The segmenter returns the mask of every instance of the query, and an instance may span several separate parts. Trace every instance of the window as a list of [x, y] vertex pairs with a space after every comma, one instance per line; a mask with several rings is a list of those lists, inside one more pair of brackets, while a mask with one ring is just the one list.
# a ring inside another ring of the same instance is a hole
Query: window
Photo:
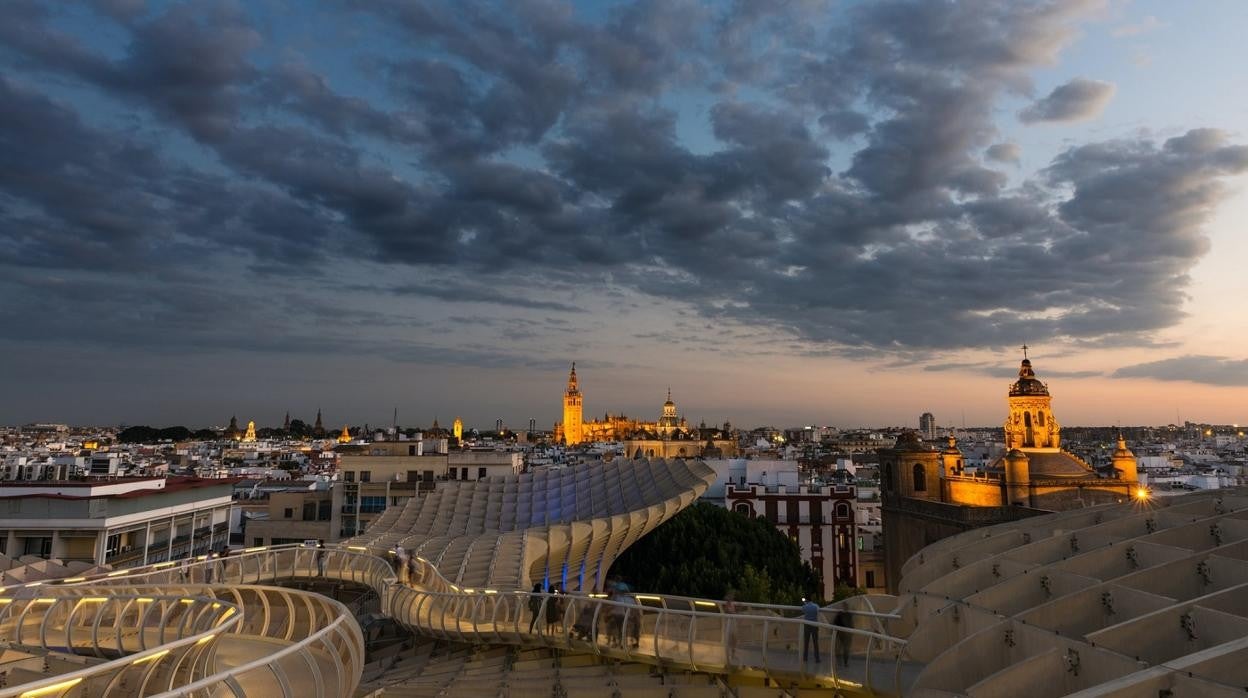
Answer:
[[253, 537], [252, 546], [257, 547], [264, 545], [263, 538], [259, 537]]
[[448, 480], [457, 480], [457, 469], [452, 467], [448, 469]]
[[354, 471], [344, 471], [344, 481], [349, 483], [354, 481], [354, 475], [355, 475]]
[[486, 478], [487, 474], [487, 468], [481, 466], [478, 470], [478, 480]]
[[926, 474], [922, 464], [916, 462], [913, 467], [913, 482], [914, 490], [918, 492], [926, 492]]
[[875, 570], [867, 570], [865, 573], [865, 579], [866, 587], [873, 588], [877, 586], [875, 579]]
[[467, 467], [463, 467], [462, 469], [461, 467], [461, 479], [466, 480], [468, 480], [468, 469]]
[[434, 481], [434, 472], [431, 470], [424, 470], [422, 473], [422, 477], [424, 482], [429, 483]]
[[734, 505], [734, 511], [739, 514], [749, 517], [752, 517], [754, 512], [752, 507], [749, 503], [741, 502]]
[[408, 448], [408, 454], [409, 456], [413, 456], [417, 455], [416, 452], [416, 446], [414, 445], [409, 445]]
[[360, 473], [360, 482], [371, 482], [371, 470], [361, 470]]
[[380, 513], [386, 509], [386, 497], [382, 496], [362, 496], [361, 501], [360, 513]]
[[406, 472], [406, 481], [410, 483], [414, 483], [419, 481], [420, 477], [418, 471], [410, 470]]
[[1045, 413], [1042, 411], [1038, 413], [1038, 425], [1042, 427], [1045, 426]]
[[288, 519], [293, 518], [293, 508], [284, 508], [284, 513], [282, 517]]
[[316, 520], [317, 510], [317, 502], [305, 502], [303, 506], [302, 520], [307, 521], [312, 521]]
[[836, 506], [836, 514], [837, 518], [849, 518], [851, 515], [850, 505], [846, 502], [838, 502]]

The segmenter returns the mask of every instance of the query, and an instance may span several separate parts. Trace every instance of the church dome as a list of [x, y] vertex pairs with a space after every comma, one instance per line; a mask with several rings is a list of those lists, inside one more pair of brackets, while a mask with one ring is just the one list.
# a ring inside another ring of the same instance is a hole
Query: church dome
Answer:
[[1118, 438], [1116, 447], [1112, 455], [1113, 459], [1126, 458], [1135, 459], [1134, 453], [1128, 448], [1122, 435], [1120, 434]]
[[1010, 397], [1032, 395], [1048, 397], [1049, 393], [1046, 385], [1037, 379], [1029, 359], [1024, 358], [1019, 369], [1018, 379], [1011, 385], [1009, 393]]

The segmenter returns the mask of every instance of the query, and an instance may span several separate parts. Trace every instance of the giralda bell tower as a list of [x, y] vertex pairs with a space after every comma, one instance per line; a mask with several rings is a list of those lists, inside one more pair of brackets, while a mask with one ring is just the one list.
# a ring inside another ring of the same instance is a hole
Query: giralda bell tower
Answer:
[[573, 362], [563, 401], [563, 420], [562, 425], [565, 444], [570, 445], [581, 443], [583, 439], [582, 427], [583, 397], [579, 389], [578, 381], [575, 369], [575, 362]]

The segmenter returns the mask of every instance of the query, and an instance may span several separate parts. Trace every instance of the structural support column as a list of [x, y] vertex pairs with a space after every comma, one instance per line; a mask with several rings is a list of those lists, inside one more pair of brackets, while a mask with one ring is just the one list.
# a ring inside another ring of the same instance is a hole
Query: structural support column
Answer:
[[95, 561], [97, 565], [104, 565], [106, 557], [106, 546], [109, 535], [109, 531], [106, 527], [97, 533], [97, 537], [95, 547]]
[[149, 552], [151, 540], [151, 523], [149, 519], [146, 525], [144, 541], [143, 542], [143, 565], [146, 566], [149, 562]]

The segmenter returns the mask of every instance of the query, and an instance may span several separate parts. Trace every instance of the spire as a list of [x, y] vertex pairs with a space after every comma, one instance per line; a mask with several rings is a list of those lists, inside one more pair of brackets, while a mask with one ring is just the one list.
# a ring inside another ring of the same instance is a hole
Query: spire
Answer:
[[322, 417], [322, 413], [319, 407], [317, 413], [314, 426], [315, 429], [323, 429]]
[[287, 411], [284, 418], [283, 427], [283, 431], [289, 431], [290, 427], [290, 416], [288, 411]]
[[571, 369], [568, 380], [566, 391], [569, 395], [579, 393], [578, 380], [575, 367], [575, 362], [572, 362]]

